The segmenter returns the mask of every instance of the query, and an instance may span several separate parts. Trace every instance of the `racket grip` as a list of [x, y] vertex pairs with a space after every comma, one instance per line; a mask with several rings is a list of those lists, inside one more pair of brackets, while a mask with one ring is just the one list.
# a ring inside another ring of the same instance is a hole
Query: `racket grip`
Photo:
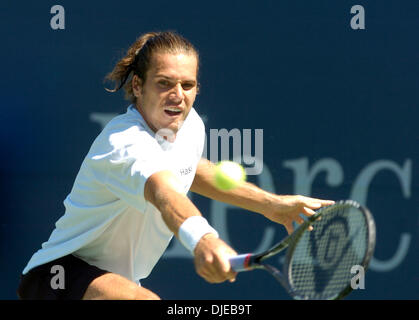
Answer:
[[232, 257], [229, 259], [231, 267], [232, 267], [233, 271], [237, 272], [248, 271], [252, 269], [249, 266], [250, 257], [253, 255], [249, 253], [245, 254], [242, 254]]

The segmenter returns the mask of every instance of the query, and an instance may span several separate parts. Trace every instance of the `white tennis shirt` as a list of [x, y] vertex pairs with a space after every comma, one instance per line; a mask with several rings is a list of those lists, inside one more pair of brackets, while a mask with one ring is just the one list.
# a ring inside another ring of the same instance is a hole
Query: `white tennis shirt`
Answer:
[[48, 241], [42, 244], [42, 248], [34, 254], [23, 271], [24, 275], [31, 269], [71, 253], [90, 264], [105, 270], [116, 273], [136, 282], [147, 277], [167, 247], [173, 235], [164, 222], [159, 211], [149, 202], [144, 199], [144, 188], [147, 178], [158, 171], [171, 170], [181, 181], [186, 195], [192, 183], [203, 151], [205, 139], [205, 127], [200, 117], [193, 108], [177, 134], [175, 142], [170, 143], [162, 139], [156, 139], [153, 131], [149, 128], [139, 112], [131, 104], [125, 114], [119, 115], [108, 123], [92, 145], [80, 168], [71, 192], [64, 201], [65, 213], [56, 223], [55, 227]]

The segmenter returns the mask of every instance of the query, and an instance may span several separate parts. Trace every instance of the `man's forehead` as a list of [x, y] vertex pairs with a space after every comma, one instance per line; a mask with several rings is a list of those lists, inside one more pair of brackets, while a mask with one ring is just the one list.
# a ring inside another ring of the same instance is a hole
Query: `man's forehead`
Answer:
[[197, 69], [197, 59], [194, 54], [182, 53], [155, 53], [151, 59], [150, 70], [153, 74], [158, 75], [167, 76], [167, 77], [183, 75], [184, 76], [191, 76], [196, 77]]

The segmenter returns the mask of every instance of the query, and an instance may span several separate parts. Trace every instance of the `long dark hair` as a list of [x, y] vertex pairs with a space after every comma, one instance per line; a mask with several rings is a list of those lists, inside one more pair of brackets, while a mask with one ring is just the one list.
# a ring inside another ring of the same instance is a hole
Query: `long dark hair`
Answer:
[[169, 53], [186, 53], [195, 55], [199, 64], [199, 54], [195, 47], [186, 39], [180, 35], [172, 31], [165, 31], [163, 32], [151, 32], [141, 35], [131, 46], [124, 57], [117, 62], [113, 70], [106, 76], [105, 80], [109, 80], [115, 82], [115, 89], [104, 88], [109, 92], [116, 92], [122, 88], [125, 90], [125, 98], [135, 103], [137, 98], [134, 96], [131, 81], [134, 73], [141, 79], [143, 83], [146, 81], [146, 76], [151, 60], [153, 54], [158, 52]]

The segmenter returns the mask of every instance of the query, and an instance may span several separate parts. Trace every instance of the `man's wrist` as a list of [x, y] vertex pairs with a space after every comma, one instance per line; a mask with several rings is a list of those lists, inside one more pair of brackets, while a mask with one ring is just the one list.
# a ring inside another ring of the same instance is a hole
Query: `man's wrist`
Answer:
[[202, 237], [207, 234], [211, 234], [218, 238], [218, 233], [215, 229], [210, 226], [208, 222], [204, 217], [200, 216], [193, 216], [186, 219], [182, 224], [179, 229], [178, 236], [181, 243], [193, 254], [196, 246]]

